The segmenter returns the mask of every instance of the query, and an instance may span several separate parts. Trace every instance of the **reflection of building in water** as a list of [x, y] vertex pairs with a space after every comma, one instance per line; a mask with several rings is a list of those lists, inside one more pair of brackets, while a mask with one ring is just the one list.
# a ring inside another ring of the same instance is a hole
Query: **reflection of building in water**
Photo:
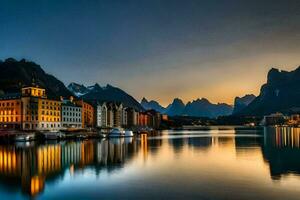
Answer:
[[147, 134], [142, 134], [141, 137], [141, 150], [143, 154], [144, 160], [146, 160], [148, 156], [148, 141]]
[[61, 167], [61, 146], [59, 145], [47, 145], [37, 149], [37, 158], [36, 156], [37, 162], [37, 173], [40, 174], [47, 174], [60, 171]]
[[9, 185], [9, 187], [21, 187], [23, 192], [31, 196], [34, 196], [42, 191], [45, 187], [45, 181], [50, 180], [63, 174], [63, 170], [70, 169], [71, 173], [78, 168], [82, 168], [88, 165], [94, 167], [97, 172], [105, 168], [114, 168], [123, 164], [137, 154], [140, 149], [147, 155], [147, 138], [144, 138], [141, 143], [140, 143], [132, 138], [115, 138], [117, 139], [103, 140], [100, 142], [92, 140], [77, 142], [72, 142], [26, 147], [19, 147], [6, 145], [0, 146], [0, 181], [6, 178], [11, 180], [15, 180], [15, 184]]
[[299, 144], [300, 136], [299, 138], [300, 132], [300, 128], [284, 127], [278, 127], [276, 128], [265, 128], [264, 132], [265, 138], [264, 137], [263, 155], [265, 159], [269, 162], [270, 166], [270, 171], [272, 178], [277, 179], [281, 177], [281, 175], [287, 174], [291, 173], [300, 174], [300, 160], [298, 159], [300, 156], [300, 148]]
[[31, 148], [22, 149], [11, 146], [3, 146], [5, 147], [0, 146], [0, 172], [1, 176], [9, 177], [10, 179], [14, 179], [18, 178], [21, 184], [23, 191], [31, 195], [34, 195], [43, 190], [44, 186], [44, 180], [43, 176], [37, 174], [33, 177], [33, 173], [37, 171], [36, 152]]
[[274, 142], [275, 146], [278, 147], [282, 147], [299, 148], [300, 146], [300, 130], [299, 128], [287, 127], [279, 127], [275, 129]]

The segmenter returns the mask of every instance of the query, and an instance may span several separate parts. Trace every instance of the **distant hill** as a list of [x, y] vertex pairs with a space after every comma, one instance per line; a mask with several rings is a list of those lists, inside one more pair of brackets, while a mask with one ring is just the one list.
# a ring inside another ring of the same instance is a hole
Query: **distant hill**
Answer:
[[95, 103], [98, 102], [110, 101], [117, 102], [122, 102], [125, 106], [134, 108], [137, 110], [144, 110], [144, 108], [131, 96], [122, 90], [116, 87], [109, 85], [104, 86], [106, 87], [102, 87], [98, 84], [93, 85], [87, 87], [83, 85], [75, 83], [69, 83], [68, 88], [74, 95], [83, 99], [87, 101]]
[[27, 86], [31, 85], [33, 81], [40, 86], [46, 89], [48, 97], [57, 98], [61, 96], [68, 97], [73, 94], [66, 88], [64, 84], [52, 75], [45, 73], [41, 66], [33, 62], [28, 61], [24, 59], [18, 61], [12, 58], [7, 58], [4, 62], [0, 61], [0, 91], [7, 93], [13, 93], [20, 92], [22, 86]]
[[236, 97], [234, 103], [233, 115], [234, 114], [235, 114], [241, 111], [251, 103], [256, 97], [256, 96], [252, 94], [248, 94], [242, 97]]
[[233, 110], [232, 106], [227, 104], [223, 103], [214, 104], [210, 102], [206, 99], [204, 98], [200, 98], [202, 99], [198, 99], [191, 102], [188, 102], [186, 106], [183, 114], [185, 115], [197, 117], [207, 117], [214, 118], [220, 116], [224, 116], [231, 115]]
[[165, 109], [164, 113], [168, 114], [170, 116], [180, 116], [201, 117], [205, 117], [214, 118], [220, 116], [224, 116], [231, 115], [233, 110], [232, 106], [224, 103], [213, 104], [206, 99], [204, 98], [195, 100], [191, 102], [189, 102], [185, 105], [180, 98], [175, 98], [171, 104]]
[[157, 102], [153, 100], [149, 101], [144, 97], [141, 101], [141, 105], [142, 105], [144, 109], [149, 110], [153, 109], [157, 111], [157, 112], [164, 113], [166, 110], [167, 109], [162, 106]]
[[288, 113], [300, 113], [300, 66], [295, 70], [290, 72], [284, 71], [279, 71], [278, 69], [272, 68], [268, 73], [267, 79], [267, 83], [262, 86], [260, 91], [260, 95], [253, 100], [248, 106], [236, 114], [238, 115], [259, 116], [273, 113], [277, 112]]
[[182, 115], [185, 108], [185, 105], [181, 99], [177, 98], [175, 98], [171, 104], [169, 104], [165, 111], [166, 114], [170, 116], [178, 116]]

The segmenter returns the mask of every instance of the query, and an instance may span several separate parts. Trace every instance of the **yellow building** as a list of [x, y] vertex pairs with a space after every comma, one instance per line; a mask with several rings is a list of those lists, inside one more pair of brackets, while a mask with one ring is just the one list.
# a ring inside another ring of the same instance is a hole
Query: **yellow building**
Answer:
[[8, 94], [0, 97], [0, 129], [12, 129], [35, 130], [59, 130], [61, 127], [61, 101], [57, 100], [52, 100], [47, 98], [45, 89], [41, 88], [37, 86], [32, 86], [28, 87], [21, 88], [21, 94]]
[[29, 87], [23, 87], [22, 90], [22, 96], [33, 97], [39, 97], [46, 98], [46, 93], [45, 89], [41, 88], [37, 86], [31, 86]]
[[61, 127], [61, 102], [56, 100], [43, 99], [39, 99], [38, 104], [38, 116], [39, 124], [38, 126], [40, 130], [46, 129], [48, 130], [49, 129], [53, 130], [54, 129], [59, 130]]
[[28, 87], [22, 88], [22, 101], [23, 107], [22, 111], [23, 115], [23, 121], [22, 126], [24, 130], [59, 130], [61, 127], [61, 102], [57, 100], [53, 100], [47, 99], [45, 89], [37, 87]]
[[15, 94], [10, 94], [12, 95], [7, 95], [0, 98], [0, 129], [21, 129], [21, 116], [22, 105], [21, 101], [20, 96]]

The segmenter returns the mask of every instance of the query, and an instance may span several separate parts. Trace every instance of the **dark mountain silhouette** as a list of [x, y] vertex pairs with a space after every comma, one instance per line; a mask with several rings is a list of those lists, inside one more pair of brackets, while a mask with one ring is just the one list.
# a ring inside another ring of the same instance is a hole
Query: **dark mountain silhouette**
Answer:
[[208, 101], [207, 99], [203, 98], [202, 99], [198, 99], [191, 102], [188, 102], [184, 110], [183, 115], [185, 115], [197, 117], [205, 117], [214, 118], [220, 116], [232, 115], [232, 110], [233, 110], [232, 106], [227, 104], [223, 103], [214, 104]]
[[141, 101], [141, 105], [142, 105], [144, 109], [149, 110], [153, 109], [157, 111], [157, 112], [164, 113], [166, 109], [157, 102], [153, 100], [149, 101], [144, 97]]
[[88, 88], [81, 84], [81, 85], [73, 82], [69, 84], [67, 88], [72, 92], [75, 96], [80, 97], [88, 93], [89, 92]]
[[64, 84], [52, 75], [45, 73], [41, 66], [33, 62], [28, 61], [24, 59], [18, 61], [12, 58], [7, 58], [4, 62], [0, 62], [0, 87], [1, 93], [17, 93], [21, 91], [22, 86], [30, 86], [34, 82], [40, 86], [40, 87], [45, 88], [47, 93], [48, 97], [54, 98], [58, 98], [61, 96], [68, 97], [73, 94], [66, 88]]
[[233, 114], [237, 113], [241, 111], [251, 103], [256, 97], [256, 96], [252, 94], [248, 94], [242, 97], [236, 97], [234, 103], [234, 105]]
[[278, 69], [272, 68], [269, 72], [267, 78], [267, 83], [261, 87], [260, 95], [253, 100], [249, 105], [236, 115], [246, 115], [251, 116], [256, 115], [260, 116], [277, 112], [288, 113], [293, 113], [300, 112], [300, 66], [295, 70], [290, 72], [284, 71], [279, 71]]
[[230, 105], [223, 103], [214, 104], [210, 102], [206, 99], [204, 98], [195, 100], [191, 102], [189, 102], [185, 105], [180, 98], [175, 98], [171, 104], [169, 104], [167, 108], [165, 108], [161, 106], [155, 101], [148, 101], [147, 99], [143, 98], [141, 102], [141, 103], [145, 109], [153, 109], [170, 116], [180, 116], [201, 117], [205, 117], [214, 118], [220, 116], [224, 116], [231, 115], [234, 108]]
[[108, 101], [117, 102], [121, 102], [127, 107], [131, 107], [136, 109], [137, 110], [144, 110], [144, 108], [131, 96], [122, 90], [116, 87], [109, 85], [102, 87], [98, 84], [91, 86], [86, 87], [82, 85], [76, 83], [73, 83], [69, 84], [68, 88], [74, 95], [92, 103]]
[[182, 115], [185, 108], [185, 104], [183, 103], [181, 99], [177, 98], [175, 98], [171, 104], [169, 104], [165, 111], [166, 114], [170, 116], [178, 116]]

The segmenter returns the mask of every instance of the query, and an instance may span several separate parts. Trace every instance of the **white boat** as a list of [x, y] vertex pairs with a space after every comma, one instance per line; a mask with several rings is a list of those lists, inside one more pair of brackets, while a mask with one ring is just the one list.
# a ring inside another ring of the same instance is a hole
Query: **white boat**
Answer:
[[64, 134], [60, 132], [55, 132], [49, 131], [51, 132], [45, 132], [43, 133], [45, 137], [46, 140], [55, 140], [64, 138]]
[[125, 132], [124, 131], [117, 128], [115, 128], [111, 130], [108, 136], [109, 137], [124, 137], [125, 136]]
[[129, 130], [125, 130], [125, 132], [123, 129], [115, 128], [113, 129], [112, 129], [110, 133], [109, 132], [108, 137], [132, 137], [134, 136], [133, 131]]
[[16, 135], [14, 139], [16, 142], [23, 142], [30, 141], [35, 139], [35, 134], [18, 134], [20, 135]]
[[129, 130], [125, 130], [124, 136], [127, 137], [133, 137], [134, 136], [133, 131]]

